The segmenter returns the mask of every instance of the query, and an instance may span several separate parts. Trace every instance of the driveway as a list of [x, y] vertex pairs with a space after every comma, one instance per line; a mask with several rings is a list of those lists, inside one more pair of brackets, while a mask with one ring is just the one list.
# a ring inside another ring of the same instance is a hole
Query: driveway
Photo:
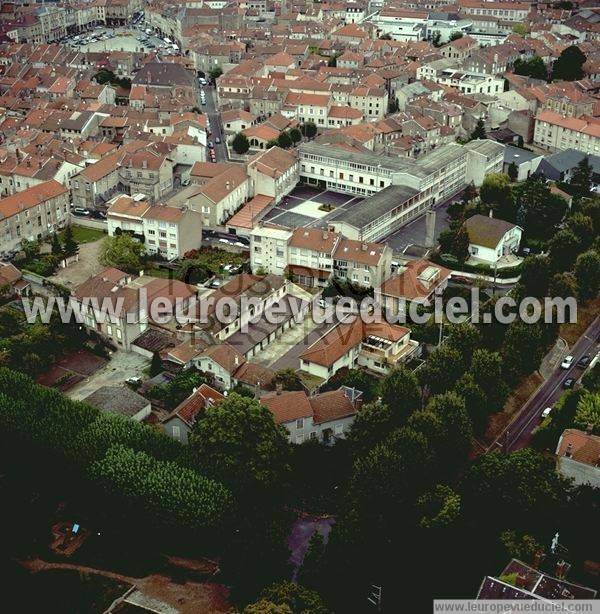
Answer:
[[90, 277], [102, 271], [105, 267], [99, 263], [98, 257], [103, 239], [88, 243], [84, 243], [79, 246], [79, 260], [73, 263], [66, 268], [60, 268], [53, 276], [49, 278], [53, 282], [61, 284], [69, 288], [73, 288], [84, 282]]
[[67, 392], [67, 395], [74, 400], [80, 400], [88, 396], [102, 386], [115, 386], [122, 385], [130, 377], [141, 377], [143, 369], [148, 366], [149, 360], [134, 352], [126, 352], [118, 350], [112, 354], [111, 359], [103, 368], [90, 376]]

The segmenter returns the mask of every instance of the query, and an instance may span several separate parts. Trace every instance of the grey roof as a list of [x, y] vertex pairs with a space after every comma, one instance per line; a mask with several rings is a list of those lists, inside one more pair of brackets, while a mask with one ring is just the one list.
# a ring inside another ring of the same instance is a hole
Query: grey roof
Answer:
[[126, 386], [103, 386], [85, 398], [85, 402], [101, 410], [132, 417], [134, 416], [149, 405], [149, 401]]
[[488, 139], [478, 139], [466, 143], [464, 147], [471, 151], [475, 151], [489, 158], [497, 155], [503, 151], [505, 146], [495, 141]]
[[193, 73], [189, 71], [179, 64], [164, 62], [152, 62], [144, 65], [135, 75], [133, 79], [133, 84], [168, 87], [177, 86], [188, 86], [194, 88], [196, 87], [196, 82]]
[[564, 172], [576, 167], [587, 155], [590, 165], [595, 173], [600, 173], [600, 156], [590, 154], [571, 148], [556, 153], [545, 158], [545, 162], [560, 172]]
[[420, 178], [424, 178], [435, 172], [465, 152], [462, 146], [456, 143], [449, 143], [441, 146], [417, 160], [404, 157], [393, 157], [380, 154], [358, 152], [313, 142], [301, 144], [299, 149], [301, 154], [304, 153], [323, 156], [350, 163], [361, 164], [385, 170], [391, 173], [404, 173]]
[[537, 158], [541, 158], [543, 156], [537, 153], [531, 152], [524, 149], [508, 145], [506, 145], [504, 153], [504, 163], [509, 164], [513, 162], [518, 165], [525, 162], [528, 162]]
[[348, 210], [342, 211], [339, 216], [334, 217], [331, 221], [334, 224], [339, 222], [347, 224], [360, 229], [384, 215], [419, 193], [418, 191], [406, 186], [392, 185], [369, 197], [358, 205]]

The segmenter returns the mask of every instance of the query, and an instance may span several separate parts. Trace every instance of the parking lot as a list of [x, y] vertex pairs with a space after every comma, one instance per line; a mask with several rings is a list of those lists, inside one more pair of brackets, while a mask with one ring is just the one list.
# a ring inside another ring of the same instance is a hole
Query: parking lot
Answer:
[[264, 221], [269, 221], [288, 228], [304, 227], [321, 228], [326, 229], [329, 221], [334, 219], [343, 211], [359, 205], [365, 198], [348, 194], [339, 193], [328, 190], [321, 190], [309, 186], [299, 185], [273, 209], [265, 216]]
[[119, 51], [144, 53], [155, 49], [160, 51], [164, 54], [174, 55], [179, 52], [173, 48], [173, 43], [168, 43], [154, 34], [148, 34], [145, 30], [145, 26], [141, 24], [118, 28], [99, 27], [90, 32], [68, 38], [64, 42], [74, 48], [90, 52], [100, 52]]

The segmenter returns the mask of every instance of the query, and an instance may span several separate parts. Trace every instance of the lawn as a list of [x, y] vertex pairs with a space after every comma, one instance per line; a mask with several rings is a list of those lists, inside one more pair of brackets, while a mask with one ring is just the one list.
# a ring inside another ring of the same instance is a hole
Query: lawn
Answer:
[[154, 267], [144, 269], [145, 275], [152, 277], [168, 279], [176, 279], [176, 273], [170, 269]]
[[[107, 233], [101, 230], [74, 225], [72, 225], [73, 234], [75, 241], [79, 244], [90, 243], [106, 237]], [[64, 240], [64, 231], [61, 235], [61, 240]]]

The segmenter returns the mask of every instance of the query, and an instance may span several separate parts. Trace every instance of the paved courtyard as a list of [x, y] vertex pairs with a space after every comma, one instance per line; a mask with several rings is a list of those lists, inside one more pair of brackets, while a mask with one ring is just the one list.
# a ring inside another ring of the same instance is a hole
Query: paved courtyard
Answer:
[[75, 400], [80, 400], [88, 396], [102, 386], [116, 386], [123, 385], [126, 380], [131, 377], [141, 377], [144, 368], [148, 366], [149, 360], [136, 353], [132, 352], [117, 351], [112, 354], [111, 359], [103, 368], [91, 375], [67, 392], [68, 396]]
[[90, 277], [102, 271], [105, 267], [98, 262], [98, 256], [103, 239], [100, 240], [88, 243], [80, 244], [79, 249], [79, 260], [73, 263], [66, 268], [59, 268], [50, 280], [70, 288], [75, 287], [85, 281]]

